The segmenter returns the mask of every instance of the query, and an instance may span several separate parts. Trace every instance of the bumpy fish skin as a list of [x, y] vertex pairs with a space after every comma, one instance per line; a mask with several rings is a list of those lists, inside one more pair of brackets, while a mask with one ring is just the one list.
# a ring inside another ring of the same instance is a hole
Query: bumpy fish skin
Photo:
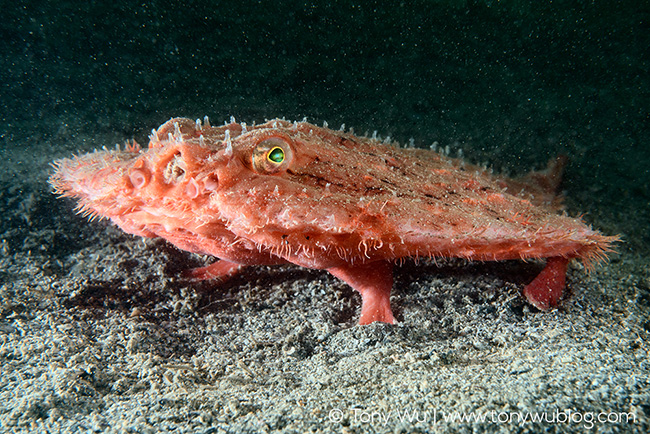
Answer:
[[219, 257], [214, 265], [190, 271], [197, 278], [225, 277], [248, 265], [293, 263], [305, 267], [328, 270], [361, 293], [363, 301], [360, 323], [394, 322], [389, 299], [392, 286], [392, 263], [408, 257], [457, 257], [483, 261], [536, 258], [548, 258], [545, 270], [523, 290], [530, 303], [543, 310], [555, 305], [562, 294], [568, 260], [578, 258], [590, 266], [604, 257], [618, 237], [604, 236], [577, 219], [558, 214], [558, 198], [555, 194], [563, 161], [558, 159], [546, 173], [534, 173], [520, 180], [502, 179], [480, 168], [429, 150], [401, 149], [396, 145], [302, 122], [275, 120], [252, 126], [232, 122], [219, 127], [183, 118], [174, 118], [152, 132], [148, 149], [142, 150], [134, 141], [123, 150], [105, 150], [57, 161], [50, 182], [57, 194], [78, 199], [78, 210], [93, 217], [107, 217], [126, 232], [146, 237], [161, 237], [183, 250]]

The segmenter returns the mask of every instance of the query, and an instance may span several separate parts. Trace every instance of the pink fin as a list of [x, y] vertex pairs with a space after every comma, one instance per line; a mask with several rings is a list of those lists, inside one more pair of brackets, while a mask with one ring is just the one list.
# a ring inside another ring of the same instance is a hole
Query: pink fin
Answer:
[[205, 267], [194, 268], [187, 270], [183, 273], [185, 277], [193, 278], [198, 280], [219, 279], [223, 280], [238, 273], [244, 266], [242, 265], [225, 260], [218, 260], [218, 261]]
[[567, 265], [570, 259], [562, 257], [551, 257], [547, 259], [546, 266], [534, 280], [524, 288], [523, 293], [529, 303], [541, 310], [548, 310], [551, 306], [556, 306], [565, 286]]
[[327, 269], [331, 274], [344, 281], [361, 294], [362, 298], [362, 307], [359, 322], [360, 325], [365, 325], [376, 321], [394, 324], [395, 320], [390, 307], [390, 294], [393, 284], [392, 263], [387, 261], [377, 261], [372, 263], [353, 265], [346, 265]]
[[535, 205], [546, 206], [550, 207], [552, 210], [559, 211], [563, 209], [563, 197], [559, 191], [565, 166], [569, 160], [565, 155], [561, 155], [549, 161], [546, 169], [542, 171], [531, 172], [523, 178], [509, 179], [503, 180], [508, 187], [508, 192], [515, 195], [528, 195], [528, 199]]

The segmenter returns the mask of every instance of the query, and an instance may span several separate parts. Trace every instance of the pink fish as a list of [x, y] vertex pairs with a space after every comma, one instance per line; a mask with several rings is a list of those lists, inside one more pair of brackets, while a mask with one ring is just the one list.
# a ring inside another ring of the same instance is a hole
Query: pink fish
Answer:
[[143, 150], [134, 141], [123, 150], [101, 151], [56, 161], [50, 183], [58, 194], [78, 199], [78, 210], [93, 217], [107, 217], [126, 232], [145, 237], [161, 237], [183, 250], [215, 256], [220, 259], [207, 267], [190, 270], [190, 275], [199, 279], [227, 277], [250, 265], [294, 264], [315, 269], [325, 269], [357, 290], [363, 298], [359, 323], [395, 322], [390, 305], [393, 263], [408, 258], [457, 257], [481, 261], [546, 258], [546, 266], [536, 278], [522, 290], [525, 298], [542, 311], [556, 305], [564, 289], [567, 264], [572, 259], [581, 260], [589, 267], [605, 257], [619, 237], [602, 235], [577, 219], [558, 214], [558, 199], [555, 195], [564, 160], [557, 159], [545, 173], [537, 172], [517, 180], [495, 176], [480, 168], [426, 149], [402, 149], [392, 144], [302, 122], [275, 120], [252, 126], [233, 122], [219, 127], [175, 117], [152, 132], [148, 149]]

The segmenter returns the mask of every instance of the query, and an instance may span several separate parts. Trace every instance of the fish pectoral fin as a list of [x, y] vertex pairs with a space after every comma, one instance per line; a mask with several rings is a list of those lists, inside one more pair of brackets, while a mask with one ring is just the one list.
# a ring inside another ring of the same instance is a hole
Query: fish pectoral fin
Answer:
[[564, 290], [566, 279], [566, 272], [569, 259], [560, 256], [547, 258], [546, 266], [534, 280], [524, 288], [523, 293], [529, 303], [541, 310], [545, 311], [552, 307], [556, 306]]
[[390, 305], [390, 295], [393, 283], [393, 276], [392, 272], [393, 264], [387, 261], [377, 261], [372, 263], [350, 265], [348, 264], [341, 266], [327, 269], [331, 274], [344, 281], [354, 289], [359, 292], [362, 298], [362, 305], [359, 325], [365, 325], [377, 321], [394, 325], [395, 321]]

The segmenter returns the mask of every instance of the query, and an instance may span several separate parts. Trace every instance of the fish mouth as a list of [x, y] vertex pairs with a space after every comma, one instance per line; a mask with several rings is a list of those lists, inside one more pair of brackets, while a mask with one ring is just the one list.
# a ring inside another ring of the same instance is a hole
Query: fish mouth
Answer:
[[69, 197], [81, 199], [79, 209], [84, 210], [91, 204], [104, 201], [110, 197], [114, 197], [117, 189], [125, 189], [124, 176], [132, 165], [134, 159], [140, 154], [129, 150], [125, 151], [117, 150], [113, 151], [103, 150], [81, 156], [61, 159], [51, 163], [54, 170], [48, 181], [55, 193], [63, 197]]

